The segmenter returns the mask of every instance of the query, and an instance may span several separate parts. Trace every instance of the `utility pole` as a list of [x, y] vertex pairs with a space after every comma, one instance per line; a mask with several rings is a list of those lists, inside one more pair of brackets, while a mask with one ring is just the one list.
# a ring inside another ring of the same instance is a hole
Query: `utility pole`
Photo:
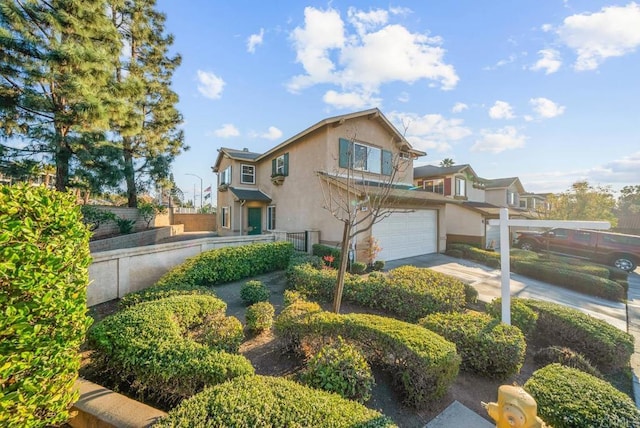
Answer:
[[[191, 173], [187, 173], [184, 175], [190, 175], [195, 177], [199, 179], [200, 181], [200, 207], [202, 210], [203, 204], [203, 199], [202, 201], [203, 195], [202, 196], [203, 190], [203, 179], [199, 176], [195, 174]], [[194, 186], [194, 207], [195, 205], [195, 184]]]

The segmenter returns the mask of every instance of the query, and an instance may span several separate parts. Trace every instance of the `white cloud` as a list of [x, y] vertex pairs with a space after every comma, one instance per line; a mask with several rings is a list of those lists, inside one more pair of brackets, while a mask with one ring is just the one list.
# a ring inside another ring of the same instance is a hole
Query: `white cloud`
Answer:
[[617, 183], [628, 184], [640, 182], [640, 152], [637, 152], [623, 158], [606, 163], [603, 165], [592, 169], [588, 171], [588, 175], [590, 183]]
[[546, 74], [551, 74], [557, 72], [563, 62], [560, 59], [560, 54], [557, 50], [551, 49], [544, 49], [537, 52], [542, 56], [530, 69], [534, 71], [544, 70]]
[[543, 118], [546, 119], [556, 117], [561, 115], [565, 112], [565, 107], [558, 104], [546, 98], [540, 97], [530, 99], [529, 102], [531, 104], [532, 108], [539, 118]]
[[224, 80], [213, 73], [200, 70], [198, 70], [197, 73], [199, 83], [198, 87], [198, 91], [204, 96], [211, 99], [219, 99], [221, 96], [223, 88], [225, 84]]
[[512, 119], [516, 116], [513, 113], [512, 106], [507, 102], [498, 100], [489, 110], [489, 116], [493, 119]]
[[[292, 77], [288, 84], [288, 90], [296, 92], [317, 84], [339, 85], [341, 94], [360, 94], [361, 99], [372, 99], [382, 84], [397, 81], [412, 83], [423, 79], [439, 85], [443, 90], [454, 89], [459, 79], [453, 66], [443, 61], [445, 51], [441, 46], [441, 38], [411, 32], [402, 25], [388, 23], [390, 15], [386, 10], [377, 9], [365, 12], [352, 8], [348, 11], [346, 25], [338, 11], [332, 9], [322, 10], [307, 6], [304, 26], [295, 28], [291, 35], [297, 59], [306, 73]], [[338, 91], [325, 93], [325, 99], [335, 99]], [[348, 32], [347, 23], [354, 31]]]
[[328, 90], [323, 97], [324, 102], [337, 108], [346, 109], [356, 109], [373, 106], [379, 106], [382, 101], [380, 98], [375, 98], [369, 93], [360, 92], [356, 91], [352, 92], [339, 92], [332, 90]]
[[402, 92], [398, 95], [397, 100], [400, 102], [404, 103], [409, 102], [411, 98], [410, 97], [409, 93], [405, 92]]
[[614, 6], [604, 7], [598, 12], [572, 15], [564, 19], [563, 23], [557, 30], [560, 39], [565, 45], [574, 50], [578, 54], [574, 67], [577, 71], [590, 70], [595, 70], [606, 58], [622, 56], [633, 52], [640, 44], [640, 5], [632, 1], [626, 6]]
[[264, 32], [264, 28], [261, 28], [259, 33], [250, 35], [247, 40], [247, 50], [250, 54], [255, 52], [255, 48], [263, 43]]
[[487, 71], [494, 70], [496, 69], [512, 63], [517, 59], [517, 55], [513, 54], [511, 54], [508, 58], [500, 60], [493, 65], [491, 66], [487, 66], [483, 67], [483, 70]]
[[388, 117], [402, 133], [406, 129], [406, 138], [415, 148], [426, 151], [432, 149], [442, 153], [452, 148], [452, 144], [469, 136], [472, 134], [471, 130], [464, 126], [463, 120], [459, 119], [448, 119], [438, 114], [427, 114], [422, 116], [412, 113], [391, 112]]
[[526, 136], [519, 134], [516, 128], [511, 126], [508, 126], [494, 131], [485, 129], [481, 131], [482, 138], [476, 141], [471, 148], [471, 151], [485, 151], [493, 153], [499, 153], [506, 150], [510, 150], [524, 147], [525, 145]]
[[260, 135], [260, 137], [271, 140], [275, 140], [280, 138], [283, 134], [282, 131], [277, 128], [273, 126], [270, 126], [267, 132]]
[[459, 102], [457, 102], [453, 107], [451, 111], [454, 113], [459, 113], [469, 108], [467, 104]]
[[240, 135], [240, 133], [238, 129], [232, 124], [222, 124], [224, 125], [220, 128], [214, 131], [214, 135], [218, 137], [225, 138], [236, 137]]

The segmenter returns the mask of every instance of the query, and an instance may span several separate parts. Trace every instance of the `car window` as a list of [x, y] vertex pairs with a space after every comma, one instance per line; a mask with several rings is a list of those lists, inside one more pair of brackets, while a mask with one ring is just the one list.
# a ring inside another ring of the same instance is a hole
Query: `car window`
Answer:
[[553, 238], [558, 239], [567, 239], [568, 235], [568, 230], [566, 229], [555, 229], [550, 232], [553, 232]]
[[591, 240], [591, 232], [577, 230], [574, 232], [574, 236], [576, 241], [585, 242], [590, 242]]

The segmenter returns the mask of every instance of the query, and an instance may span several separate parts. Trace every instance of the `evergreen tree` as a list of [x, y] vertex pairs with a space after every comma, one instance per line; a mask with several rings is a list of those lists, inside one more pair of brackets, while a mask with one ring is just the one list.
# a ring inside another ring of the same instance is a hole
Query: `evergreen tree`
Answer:
[[618, 223], [613, 211], [615, 204], [615, 200], [610, 188], [600, 186], [595, 188], [585, 181], [574, 183], [570, 189], [566, 192], [548, 197], [551, 207], [548, 213], [548, 218], [562, 220], [610, 221], [613, 227]]
[[152, 182], [160, 183], [167, 179], [171, 162], [185, 148], [183, 132], [177, 128], [182, 122], [182, 117], [176, 107], [178, 96], [170, 87], [172, 75], [181, 62], [180, 56], [170, 56], [168, 51], [173, 42], [173, 36], [164, 34], [165, 16], [155, 10], [156, 0], [125, 0], [111, 2], [113, 24], [118, 30], [124, 46], [123, 52], [118, 62], [115, 76], [120, 97], [126, 104], [127, 114], [120, 119], [112, 122], [113, 127], [112, 140], [119, 149], [118, 161], [121, 166], [127, 194], [128, 206], [133, 207], [137, 206], [137, 194]]
[[120, 50], [120, 44], [115, 30], [107, 15], [106, 3], [101, 0], [58, 0], [40, 1], [1, 0], [0, 5], [0, 124], [0, 135], [10, 143], [5, 146], [13, 158], [20, 156], [51, 159], [56, 166], [56, 189], [66, 190], [73, 172], [74, 161], [81, 155], [86, 158], [96, 142], [107, 128], [109, 120], [118, 112], [109, 83], [113, 75], [113, 67]]

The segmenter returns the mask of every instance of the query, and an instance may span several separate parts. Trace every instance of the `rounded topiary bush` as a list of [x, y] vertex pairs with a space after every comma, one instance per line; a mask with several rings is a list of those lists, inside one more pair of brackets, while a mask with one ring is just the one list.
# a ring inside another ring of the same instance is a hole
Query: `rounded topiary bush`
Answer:
[[267, 301], [270, 295], [270, 291], [261, 281], [255, 280], [251, 280], [243, 284], [241, 288], [240, 295], [241, 298], [247, 305], [251, 305], [255, 303], [260, 302]]
[[372, 268], [372, 270], [375, 271], [379, 271], [383, 270], [385, 265], [385, 261], [381, 260], [377, 260], [373, 263]]
[[[519, 299], [511, 299], [511, 324], [519, 328], [526, 337], [535, 330], [538, 314], [525, 304]], [[501, 298], [496, 298], [486, 305], [486, 311], [493, 317], [497, 319], [501, 319], [502, 313], [502, 302]]]
[[366, 271], [367, 266], [365, 263], [359, 262], [353, 262], [351, 265], [351, 273], [358, 275], [364, 274]]
[[243, 376], [207, 389], [183, 402], [169, 413], [168, 417], [159, 421], [154, 427], [161, 428], [186, 427], [293, 427], [342, 428], [361, 427], [374, 428], [397, 427], [389, 418], [356, 402], [342, 398], [338, 395], [315, 389], [284, 378], [261, 376]]
[[267, 302], [258, 302], [248, 307], [246, 313], [246, 324], [249, 331], [260, 332], [270, 329], [273, 324], [275, 312], [273, 305]]
[[506, 325], [486, 314], [469, 312], [464, 313], [433, 314], [419, 320], [420, 325], [441, 335], [446, 339], [456, 344], [457, 351], [462, 359], [461, 368], [487, 377], [502, 379], [514, 374], [518, 373], [524, 361], [526, 350], [526, 343], [522, 332], [516, 327]]
[[627, 396], [605, 381], [576, 369], [563, 366], [559, 364], [552, 364], [534, 372], [523, 387], [536, 401], [538, 405], [538, 413], [545, 422], [556, 428], [609, 427], [640, 427], [640, 412], [633, 401]]
[[83, 223], [81, 213], [73, 195], [28, 185], [8, 186], [2, 185], [0, 192], [0, 427], [26, 427], [55, 425], [68, 419], [70, 406], [79, 396], [73, 389], [80, 365], [80, 348], [90, 321], [86, 314], [86, 292], [89, 281], [88, 267], [91, 261], [88, 242], [90, 233]]
[[309, 386], [337, 393], [343, 397], [363, 403], [370, 399], [372, 388], [375, 382], [369, 365], [363, 356], [356, 347], [344, 341], [339, 335], [335, 343], [323, 346], [318, 353], [309, 360], [306, 368], [300, 376], [300, 380]]
[[205, 317], [201, 325], [197, 327], [193, 335], [196, 342], [204, 344], [213, 349], [224, 351], [231, 353], [237, 353], [244, 338], [243, 328], [242, 324], [236, 317], [230, 316], [228, 317], [223, 314], [214, 314]]
[[538, 367], [542, 367], [554, 363], [558, 363], [564, 366], [577, 369], [597, 377], [602, 378], [602, 374], [594, 367], [590, 363], [585, 357], [580, 354], [575, 352], [569, 348], [556, 346], [550, 346], [537, 351], [534, 356], [534, 360]]

